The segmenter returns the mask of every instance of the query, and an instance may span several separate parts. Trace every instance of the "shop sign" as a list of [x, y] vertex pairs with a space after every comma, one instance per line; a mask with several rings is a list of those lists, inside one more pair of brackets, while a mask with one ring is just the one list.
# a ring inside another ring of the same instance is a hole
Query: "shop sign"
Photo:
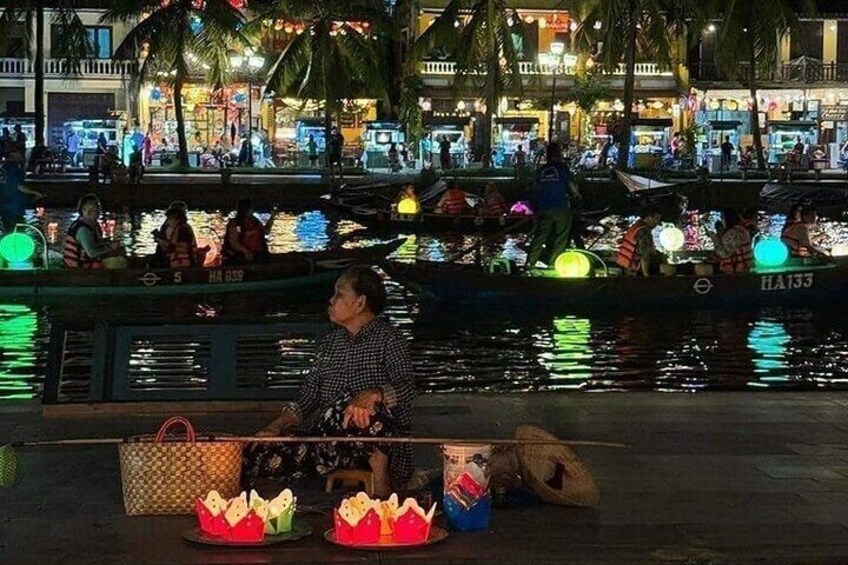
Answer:
[[823, 121], [848, 121], [848, 106], [830, 105], [823, 105], [821, 108], [819, 118]]

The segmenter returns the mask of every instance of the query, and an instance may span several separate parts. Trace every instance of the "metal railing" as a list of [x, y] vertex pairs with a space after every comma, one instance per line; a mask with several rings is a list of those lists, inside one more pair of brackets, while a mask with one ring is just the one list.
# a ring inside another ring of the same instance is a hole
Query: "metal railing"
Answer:
[[[120, 78], [132, 72], [137, 65], [136, 61], [117, 61], [109, 59], [87, 59], [80, 62], [79, 77], [86, 78], [91, 77]], [[28, 59], [14, 58], [0, 58], [0, 77], [34, 77], [34, 63]], [[44, 64], [45, 75], [52, 78], [57, 77], [63, 77], [71, 73], [66, 62], [59, 59], [45, 59]]]
[[[451, 76], [456, 74], [456, 63], [452, 61], [424, 61], [421, 66], [421, 72], [425, 75], [436, 75]], [[635, 75], [640, 76], [671, 76], [672, 72], [658, 63], [646, 62], [648, 63], [637, 63], [635, 67]], [[523, 61], [518, 63], [520, 75], [553, 75], [553, 68], [539, 65], [535, 62], [529, 61]], [[571, 75], [576, 74], [576, 67], [570, 66], [560, 70], [556, 74]], [[625, 65], [621, 64], [616, 70], [607, 74], [620, 75], [625, 75]]]
[[[761, 68], [755, 68], [756, 79], [761, 82], [800, 82], [804, 83], [821, 82], [848, 82], [848, 63], [820, 63], [809, 60], [802, 63], [784, 63], [772, 70], [765, 70]], [[701, 81], [720, 82], [724, 81], [746, 83], [749, 77], [750, 64], [746, 62], [741, 62], [733, 69], [728, 71], [719, 68], [714, 62], [699, 62], [690, 67], [692, 80]]]
[[315, 323], [170, 325], [166, 326], [128, 326], [99, 323], [92, 329], [55, 325], [51, 330], [50, 348], [43, 402], [47, 404], [116, 401], [279, 399], [293, 398], [311, 364], [319, 338], [327, 328], [326, 324]]

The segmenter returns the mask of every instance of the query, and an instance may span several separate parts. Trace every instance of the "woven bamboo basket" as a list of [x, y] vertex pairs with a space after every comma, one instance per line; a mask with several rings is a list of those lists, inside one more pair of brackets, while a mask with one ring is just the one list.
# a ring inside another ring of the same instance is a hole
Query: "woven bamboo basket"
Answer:
[[[225, 500], [238, 495], [242, 460], [242, 445], [237, 442], [207, 441], [196, 441], [193, 426], [183, 417], [172, 417], [164, 423], [155, 437], [147, 436], [138, 436], [118, 446], [120, 462], [124, 504], [127, 515], [175, 514], [192, 514], [197, 497], [204, 497], [211, 490], [217, 490]], [[182, 424], [186, 429], [187, 441], [173, 441], [164, 439], [169, 427]]]
[[[599, 498], [598, 488], [587, 467], [570, 448], [564, 445], [521, 445], [517, 449], [520, 464], [525, 483], [546, 502], [553, 504], [588, 507], [597, 505]], [[525, 440], [556, 440], [556, 437], [539, 428], [532, 426], [520, 426], [516, 432], [516, 439]], [[561, 466], [562, 480], [562, 488], [555, 488], [548, 483], [557, 473], [557, 466]]]

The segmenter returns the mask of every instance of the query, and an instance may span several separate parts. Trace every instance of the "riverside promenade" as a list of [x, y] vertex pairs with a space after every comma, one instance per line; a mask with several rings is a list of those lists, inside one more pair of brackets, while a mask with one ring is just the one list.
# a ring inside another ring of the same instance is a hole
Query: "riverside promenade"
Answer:
[[[490, 531], [471, 534], [454, 533], [442, 544], [410, 551], [371, 553], [330, 546], [320, 535], [331, 525], [329, 517], [311, 513], [301, 516], [316, 529], [309, 539], [262, 550], [232, 550], [195, 546], [181, 540], [180, 533], [193, 525], [192, 517], [126, 517], [123, 512], [116, 447], [43, 449], [24, 452], [16, 486], [0, 490], [0, 564], [282, 563], [451, 564], [658, 563], [847, 563], [848, 555], [848, 399], [843, 393], [752, 393], [716, 392], [699, 394], [619, 393], [596, 394], [562, 393], [421, 395], [416, 402], [416, 430], [423, 435], [474, 437], [510, 437], [518, 424], [536, 424], [564, 438], [628, 443], [628, 449], [589, 447], [577, 448], [596, 478], [602, 498], [597, 509], [540, 506], [495, 509]], [[51, 438], [104, 437], [151, 432], [178, 407], [161, 402], [161, 414], [134, 415], [131, 408], [119, 414], [101, 406], [79, 409], [76, 416], [43, 416], [39, 404], [7, 404], [0, 407], [0, 442]], [[189, 414], [200, 430], [252, 433], [274, 414], [245, 403], [238, 411]], [[439, 464], [432, 447], [415, 452], [419, 468]], [[319, 493], [295, 492], [306, 505], [321, 499]]]

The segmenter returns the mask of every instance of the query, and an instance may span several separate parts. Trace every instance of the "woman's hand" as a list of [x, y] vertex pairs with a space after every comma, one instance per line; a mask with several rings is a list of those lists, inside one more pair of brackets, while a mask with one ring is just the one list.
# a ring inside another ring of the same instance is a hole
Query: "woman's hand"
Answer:
[[378, 389], [370, 389], [361, 392], [354, 397], [351, 402], [345, 410], [342, 426], [345, 430], [351, 422], [356, 428], [365, 429], [370, 425], [370, 417], [375, 414], [375, 405], [382, 401], [382, 392]]

